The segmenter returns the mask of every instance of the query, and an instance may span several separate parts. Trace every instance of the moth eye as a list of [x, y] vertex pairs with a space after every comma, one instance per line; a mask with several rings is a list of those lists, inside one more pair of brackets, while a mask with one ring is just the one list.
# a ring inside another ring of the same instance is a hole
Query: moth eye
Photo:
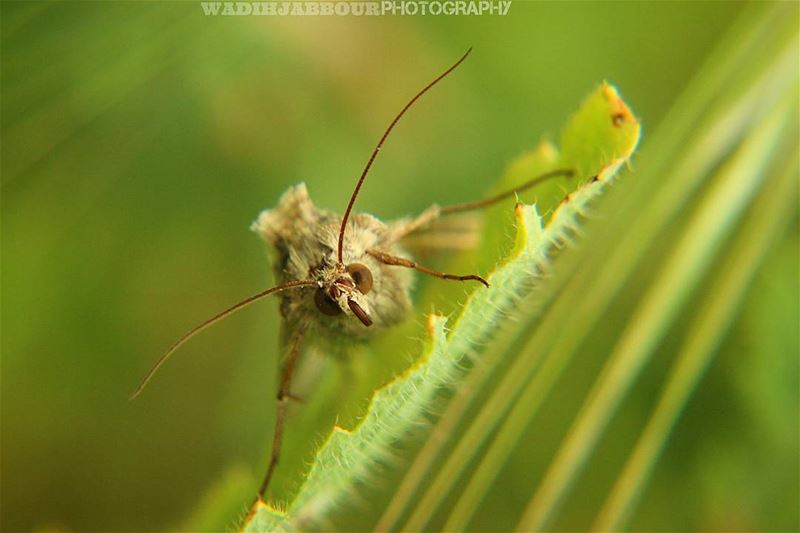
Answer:
[[363, 294], [367, 294], [372, 289], [373, 283], [373, 278], [371, 272], [368, 267], [360, 263], [352, 263], [345, 268], [352, 278], [356, 285], [356, 288]]
[[334, 300], [329, 295], [324, 288], [321, 287], [317, 289], [314, 298], [315, 304], [319, 311], [324, 314], [329, 316], [333, 316], [341, 314], [342, 310]]

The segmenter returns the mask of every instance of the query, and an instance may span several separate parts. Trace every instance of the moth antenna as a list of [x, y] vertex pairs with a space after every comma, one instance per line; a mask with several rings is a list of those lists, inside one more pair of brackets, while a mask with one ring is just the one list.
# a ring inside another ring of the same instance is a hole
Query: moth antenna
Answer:
[[386, 139], [396, 124], [409, 108], [426, 92], [461, 64], [473, 50], [471, 46], [458, 61], [428, 84], [411, 99], [401, 110], [390, 124], [379, 141], [371, 155], [356, 185], [344, 214], [339, 233], [338, 246], [338, 260], [341, 264], [343, 260], [343, 241], [347, 222], [352, 209], [366, 176], [383, 144]]
[[191, 329], [179, 339], [156, 361], [130, 396], [128, 400], [133, 400], [138, 397], [155, 374], [173, 353], [190, 339], [200, 332], [241, 309], [266, 296], [289, 289], [308, 286], [316, 286], [317, 282], [310, 280], [295, 280], [267, 289], [249, 297], [239, 302], [217, 314]]

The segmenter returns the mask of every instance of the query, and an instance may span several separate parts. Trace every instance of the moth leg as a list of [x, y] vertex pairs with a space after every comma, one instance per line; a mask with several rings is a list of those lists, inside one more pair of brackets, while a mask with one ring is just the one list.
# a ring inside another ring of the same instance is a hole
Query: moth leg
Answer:
[[553, 170], [539, 175], [516, 187], [484, 199], [476, 201], [450, 205], [439, 208], [440, 216], [472, 210], [490, 206], [498, 202], [511, 197], [530, 188], [554, 177], [562, 176], [568, 178], [575, 175], [575, 170], [567, 168]]
[[389, 265], [411, 268], [429, 275], [449, 280], [465, 281], [470, 280], [478, 281], [489, 288], [488, 282], [478, 275], [456, 275], [440, 272], [424, 267], [409, 259], [396, 256], [378, 250], [370, 249], [365, 252], [382, 263]]
[[537, 176], [518, 186], [487, 198], [481, 200], [445, 206], [433, 205], [412, 220], [399, 223], [390, 236], [389, 242], [393, 242], [429, 225], [443, 216], [484, 208], [511, 197], [545, 181], [555, 177], [562, 176], [568, 178], [575, 175], [575, 170], [567, 168], [563, 168], [550, 171]]
[[293, 333], [290, 342], [291, 346], [283, 369], [277, 397], [277, 405], [273, 441], [270, 462], [258, 493], [259, 498], [263, 499], [275, 469], [279, 462], [282, 442], [283, 427], [287, 402], [295, 398], [289, 392], [291, 380], [300, 351], [301, 344], [305, 334], [305, 328], [301, 325]]

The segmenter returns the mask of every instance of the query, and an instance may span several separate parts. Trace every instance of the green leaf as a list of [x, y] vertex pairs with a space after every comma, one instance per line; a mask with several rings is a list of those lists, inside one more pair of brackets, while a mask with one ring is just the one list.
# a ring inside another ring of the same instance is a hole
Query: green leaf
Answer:
[[[543, 140], [533, 149], [519, 156], [509, 164], [503, 175], [489, 191], [490, 195], [514, 188], [546, 172], [561, 168], [576, 169], [576, 176], [569, 178], [560, 177], [540, 184], [530, 191], [520, 194], [520, 199], [536, 204], [546, 221], [568, 193], [596, 176], [600, 179], [613, 175], [623, 163], [629, 160], [638, 143], [641, 129], [640, 124], [614, 87], [604, 82], [583, 101], [578, 109], [569, 119], [561, 133], [561, 151], [549, 140]], [[513, 233], [509, 231], [513, 221], [512, 212], [506, 202], [486, 209], [481, 240], [474, 262], [482, 272], [493, 268], [498, 258], [507, 256], [513, 242]]]
[[640, 124], [613, 86], [604, 83], [586, 99], [564, 128], [561, 139], [561, 164], [578, 170], [578, 177], [583, 180], [597, 175], [601, 179], [607, 174], [613, 174], [621, 164], [627, 161], [637, 144], [640, 136]]
[[[429, 316], [427, 348], [413, 366], [376, 392], [362, 421], [351, 432], [337, 426], [318, 451], [312, 467], [293, 500], [281, 512], [263, 504], [258, 504], [244, 525], [245, 531], [304, 530], [324, 522], [333, 508], [351, 498], [358, 484], [368, 480], [377, 467], [393, 456], [394, 445], [423, 423], [436, 405], [440, 393], [464, 378], [466, 368], [484, 355], [475, 347], [483, 345], [495, 335], [501, 323], [512, 313], [522, 298], [530, 293], [550, 267], [552, 254], [572, 240], [580, 224], [581, 215], [607, 187], [620, 163], [632, 153], [638, 139], [627, 136], [608, 143], [613, 159], [598, 161], [594, 152], [573, 155], [586, 161], [572, 160], [598, 172], [602, 178], [585, 184], [574, 191], [555, 211], [546, 228], [536, 206], [518, 204], [515, 210], [517, 232], [512, 249], [507, 258], [489, 277], [490, 288], [473, 290], [457, 318], [446, 331], [447, 318], [436, 315]], [[597, 115], [602, 114], [608, 122], [610, 108], [619, 109], [620, 101], [608, 99], [617, 92], [604, 84], [584, 105], [565, 130], [567, 140], [584, 125], [588, 127], [600, 127]], [[539, 149], [511, 166], [505, 176], [510, 180], [528, 180], [531, 172], [540, 172], [545, 163], [554, 163], [552, 148], [541, 144]]]

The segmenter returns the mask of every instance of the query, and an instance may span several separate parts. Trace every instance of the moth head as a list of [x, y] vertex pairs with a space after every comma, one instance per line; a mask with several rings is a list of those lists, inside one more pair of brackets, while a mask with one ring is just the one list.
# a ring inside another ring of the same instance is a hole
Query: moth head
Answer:
[[373, 277], [369, 268], [365, 264], [353, 262], [346, 266], [330, 283], [322, 285], [316, 290], [314, 298], [315, 305], [322, 314], [329, 316], [336, 316], [351, 313], [368, 328], [373, 322], [369, 315], [369, 306], [365, 296], [371, 291], [373, 284]]

